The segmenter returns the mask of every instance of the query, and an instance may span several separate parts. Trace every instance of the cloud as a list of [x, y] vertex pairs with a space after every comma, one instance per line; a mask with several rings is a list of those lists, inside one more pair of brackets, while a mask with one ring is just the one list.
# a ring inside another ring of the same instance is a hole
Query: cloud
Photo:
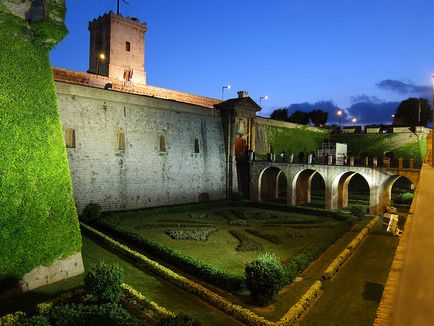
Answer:
[[369, 96], [365, 94], [360, 94], [362, 95], [351, 96], [350, 99], [352, 104], [359, 103], [372, 103], [379, 104], [385, 102], [385, 101], [380, 99], [376, 96]]
[[405, 94], [412, 94], [427, 97], [429, 98], [431, 93], [431, 86], [419, 85], [414, 84], [411, 80], [399, 80], [387, 79], [383, 80], [376, 84], [377, 88], [384, 90], [388, 90], [402, 95]]
[[391, 124], [392, 120], [392, 116], [395, 112], [400, 103], [401, 102], [387, 102], [383, 101], [378, 103], [370, 102], [361, 102], [353, 104], [348, 110], [349, 115], [358, 119], [360, 125], [371, 124], [381, 124], [379, 123], [387, 124]]

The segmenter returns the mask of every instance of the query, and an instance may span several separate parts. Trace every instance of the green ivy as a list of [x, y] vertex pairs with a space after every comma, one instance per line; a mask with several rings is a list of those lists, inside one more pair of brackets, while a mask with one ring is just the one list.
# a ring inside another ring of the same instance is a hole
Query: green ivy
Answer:
[[0, 73], [0, 151], [2, 156], [0, 166], [0, 288], [12, 285], [27, 272], [40, 265], [50, 265], [55, 259], [68, 256], [80, 250], [81, 244], [77, 215], [72, 195], [72, 186], [58, 111], [56, 94], [48, 54], [48, 49], [33, 42], [26, 33], [29, 25], [17, 17], [0, 12]]

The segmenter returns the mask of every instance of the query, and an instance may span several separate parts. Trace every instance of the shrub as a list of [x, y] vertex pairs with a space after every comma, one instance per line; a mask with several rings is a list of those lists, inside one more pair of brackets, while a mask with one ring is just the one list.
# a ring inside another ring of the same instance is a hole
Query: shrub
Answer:
[[159, 326], [199, 326], [201, 325], [199, 321], [190, 317], [190, 316], [181, 313], [175, 316], [169, 316], [159, 319], [156, 325]]
[[275, 235], [270, 234], [261, 232], [257, 230], [251, 229], [246, 229], [245, 231], [251, 234], [268, 241], [275, 244], [279, 244], [278, 245], [282, 243], [280, 239]]
[[411, 192], [404, 192], [406, 193], [401, 193], [399, 198], [399, 202], [403, 204], [411, 204], [412, 200], [413, 200], [414, 194]]
[[229, 225], [234, 226], [248, 226], [249, 224], [246, 220], [242, 219], [236, 219], [229, 221]]
[[267, 253], [263, 253], [254, 261], [246, 265], [245, 269], [246, 281], [246, 285], [255, 303], [262, 306], [271, 302], [273, 298], [279, 291], [284, 284], [285, 270], [279, 259], [275, 254]]
[[81, 218], [84, 222], [89, 222], [97, 220], [101, 217], [101, 207], [99, 204], [95, 203], [90, 203], [88, 204], [87, 204], [82, 213]]
[[351, 208], [351, 214], [356, 217], [360, 220], [367, 212], [367, 206], [363, 205], [353, 205]]
[[51, 324], [64, 326], [91, 325], [96, 326], [119, 325], [133, 326], [138, 325], [146, 325], [146, 323], [133, 318], [127, 311], [118, 304], [110, 303], [94, 305], [68, 304], [58, 306], [51, 309], [48, 315], [48, 319]]
[[116, 302], [122, 297], [123, 272], [119, 265], [115, 264], [110, 265], [103, 262], [100, 262], [99, 264], [91, 266], [91, 267], [84, 277], [85, 291], [94, 296], [97, 301], [102, 302]]
[[43, 316], [39, 315], [36, 315], [28, 319], [19, 325], [26, 326], [49, 326], [50, 324], [47, 319]]
[[170, 229], [166, 230], [166, 234], [168, 234], [172, 239], [179, 240], [189, 240], [202, 241], [206, 241], [209, 235], [217, 231], [217, 229], [213, 227], [206, 228], [202, 228], [196, 227], [197, 228], [175, 229]]

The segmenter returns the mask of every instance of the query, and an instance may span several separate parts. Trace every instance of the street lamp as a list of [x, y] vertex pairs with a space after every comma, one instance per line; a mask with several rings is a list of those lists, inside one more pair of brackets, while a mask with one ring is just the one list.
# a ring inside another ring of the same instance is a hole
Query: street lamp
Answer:
[[99, 69], [100, 61], [104, 61], [105, 59], [106, 58], [104, 53], [100, 53], [97, 58], [97, 79], [99, 74]]
[[343, 112], [342, 110], [338, 110], [337, 112], [338, 118], [338, 128], [339, 126], [338, 130], [340, 133], [341, 125], [341, 117], [343, 113]]
[[227, 89], [231, 89], [231, 86], [229, 85], [225, 85], [227, 86], [223, 86], [222, 89], [222, 102], [224, 99], [224, 90]]
[[354, 128], [357, 121], [357, 119], [356, 118], [352, 118], [352, 119], [353, 124]]
[[262, 100], [268, 100], [268, 96], [261, 96], [259, 101], [260, 103], [260, 107], [262, 107]]

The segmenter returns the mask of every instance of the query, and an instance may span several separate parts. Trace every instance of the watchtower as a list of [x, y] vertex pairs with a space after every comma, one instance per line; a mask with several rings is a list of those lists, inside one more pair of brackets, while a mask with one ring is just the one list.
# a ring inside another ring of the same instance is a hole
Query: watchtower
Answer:
[[111, 11], [90, 22], [88, 28], [90, 32], [90, 47], [89, 68], [88, 72], [123, 81], [125, 85], [146, 85], [146, 74], [144, 66], [144, 55], [145, 43], [144, 39], [147, 28], [146, 23], [141, 23], [138, 19], [122, 16]]

